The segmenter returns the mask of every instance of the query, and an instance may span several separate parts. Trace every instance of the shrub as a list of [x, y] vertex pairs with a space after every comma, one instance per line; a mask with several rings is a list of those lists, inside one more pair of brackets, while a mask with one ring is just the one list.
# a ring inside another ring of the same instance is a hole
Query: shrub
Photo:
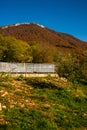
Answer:
[[67, 54], [69, 55], [62, 55], [59, 59], [58, 63], [57, 64], [57, 70], [56, 70], [58, 74], [60, 77], [64, 77], [70, 80], [71, 81], [75, 81], [73, 80], [78, 81], [79, 81], [79, 80], [81, 77], [81, 72], [80, 68], [81, 70], [80, 65], [79, 59], [78, 61], [77, 58], [72, 56], [73, 55]]
[[7, 81], [11, 81], [13, 79], [10, 73], [2, 72], [0, 74], [0, 82], [2, 82], [5, 81], [3, 82]]
[[26, 78], [22, 75], [23, 74], [19, 75], [16, 79], [19, 81], [22, 81]]

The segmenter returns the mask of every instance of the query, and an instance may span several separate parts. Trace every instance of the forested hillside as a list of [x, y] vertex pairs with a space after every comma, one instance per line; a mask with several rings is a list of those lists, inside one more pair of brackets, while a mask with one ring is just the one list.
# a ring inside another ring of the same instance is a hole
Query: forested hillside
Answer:
[[17, 39], [11, 36], [4, 36], [0, 35], [0, 61], [9, 62], [26, 62], [30, 63], [28, 62], [39, 63], [50, 63], [54, 62], [56, 53], [56, 49], [53, 49], [55, 48], [47, 45], [44, 45], [43, 47], [38, 43], [34, 41], [29, 44], [27, 42], [20, 40]]
[[[28, 42], [17, 39], [14, 37], [10, 36], [6, 36], [0, 35], [0, 61], [3, 62], [17, 62], [38, 63], [52, 63], [56, 64], [56, 72], [61, 76], [68, 78], [70, 80], [86, 80], [87, 78], [87, 52], [86, 47], [84, 52], [82, 48], [82, 53], [76, 53], [78, 52], [73, 53], [72, 51], [65, 52], [67, 51], [58, 51], [58, 50], [55, 46], [48, 44], [43, 44], [43, 45], [35, 41]], [[77, 49], [83, 45], [80, 43], [78, 44], [79, 47]], [[82, 45], [79, 46], [79, 44], [80, 44]], [[84, 48], [84, 43], [83, 46]], [[65, 46], [64, 48], [66, 48]]]
[[68, 52], [76, 54], [82, 55], [83, 51], [87, 50], [87, 44], [84, 42], [68, 34], [57, 32], [41, 25], [32, 23], [25, 23], [23, 24], [16, 24], [0, 27], [0, 34], [4, 35], [5, 36], [12, 36], [18, 39], [25, 41], [29, 44], [34, 41], [38, 43], [43, 47], [44, 45], [48, 46], [46, 45], [52, 46], [56, 48], [57, 48], [58, 51], [66, 52], [66, 53]]

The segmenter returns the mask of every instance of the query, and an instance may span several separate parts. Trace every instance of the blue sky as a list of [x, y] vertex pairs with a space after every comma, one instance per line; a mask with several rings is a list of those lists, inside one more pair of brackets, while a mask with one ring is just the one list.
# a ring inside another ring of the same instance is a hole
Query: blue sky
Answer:
[[40, 24], [50, 28], [59, 32], [62, 32], [70, 34], [82, 40], [87, 41], [87, 0], [0, 0], [0, 26], [16, 23], [32, 22]]

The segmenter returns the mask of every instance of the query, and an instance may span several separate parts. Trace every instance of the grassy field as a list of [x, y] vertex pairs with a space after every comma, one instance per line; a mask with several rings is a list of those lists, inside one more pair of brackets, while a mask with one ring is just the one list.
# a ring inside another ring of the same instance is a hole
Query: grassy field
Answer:
[[0, 130], [87, 130], [87, 85], [75, 82], [77, 83], [72, 83], [67, 80], [63, 78], [55, 77], [51, 77], [50, 75], [44, 78], [26, 78], [26, 79], [22, 76], [17, 77], [13, 79], [10, 75], [2, 74], [0, 76]]

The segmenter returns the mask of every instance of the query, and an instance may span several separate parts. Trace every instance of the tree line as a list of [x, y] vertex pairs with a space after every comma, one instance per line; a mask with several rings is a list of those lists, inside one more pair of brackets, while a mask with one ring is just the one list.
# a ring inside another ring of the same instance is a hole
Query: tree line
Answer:
[[56, 66], [56, 70], [59, 76], [67, 78], [70, 80], [74, 81], [77, 80], [87, 80], [87, 51], [84, 52], [82, 58], [79, 58], [78, 54], [66, 53], [68, 54], [62, 53], [64, 52], [59, 52], [56, 48], [50, 45], [40, 45], [38, 42], [34, 41], [33, 41], [29, 43], [26, 42], [15, 38], [10, 36], [4, 36], [0, 35], [0, 61], [3, 62], [19, 62], [24, 63], [22, 62], [33, 63], [55, 63], [57, 67]]
[[56, 53], [54, 48], [48, 45], [40, 45], [38, 42], [34, 41], [33, 41], [29, 43], [26, 42], [15, 38], [11, 36], [5, 36], [5, 37], [1, 35], [0, 36], [0, 61], [7, 62], [23, 62], [21, 63], [25, 62], [32, 63], [30, 62], [37, 63], [50, 63], [54, 62], [54, 58]]

